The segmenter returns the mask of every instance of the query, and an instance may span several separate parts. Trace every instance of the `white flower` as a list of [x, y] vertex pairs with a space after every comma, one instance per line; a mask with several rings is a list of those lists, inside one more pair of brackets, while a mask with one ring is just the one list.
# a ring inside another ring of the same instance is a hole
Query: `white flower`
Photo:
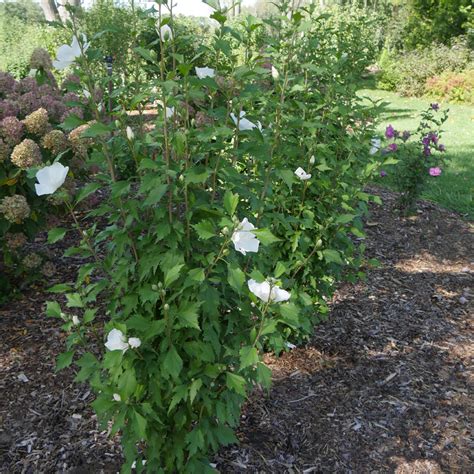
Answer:
[[309, 161], [311, 165], [314, 165], [316, 160], [315, 161], [315, 157], [314, 155], [312, 156], [311, 157]]
[[159, 30], [157, 28], [157, 31], [159, 35], [162, 42], [168, 41], [173, 39], [173, 33], [171, 28], [168, 24], [164, 24]]
[[295, 349], [297, 346], [289, 342], [285, 342], [286, 347], [290, 349], [291, 350]]
[[175, 108], [173, 107], [166, 107], [166, 118], [168, 118], [168, 119], [173, 117], [175, 112]]
[[36, 192], [38, 196], [49, 194], [53, 194], [59, 187], [61, 187], [65, 180], [69, 170], [69, 167], [64, 167], [61, 163], [57, 162], [52, 165], [44, 167], [37, 172], [36, 177], [39, 183], [35, 184]]
[[86, 99], [90, 99], [91, 98], [91, 94], [87, 89], [83, 89], [83, 94]]
[[141, 341], [140, 339], [135, 337], [132, 337], [128, 339], [128, 343], [131, 349], [137, 348], [141, 346]]
[[121, 402], [121, 396], [119, 394], [115, 393], [113, 395], [113, 400], [117, 402]]
[[[61, 70], [66, 68], [72, 64], [77, 58], [81, 56], [81, 50], [77, 36], [74, 36], [71, 45], [64, 44], [58, 48], [56, 55], [56, 60], [53, 61], [53, 66], [57, 69]], [[83, 33], [82, 37], [83, 41], [83, 50], [84, 52], [88, 49], [89, 45], [87, 42], [86, 36]]]
[[271, 302], [281, 302], [286, 301], [291, 297], [290, 293], [272, 284], [266, 280], [261, 283], [256, 282], [256, 281], [252, 279], [248, 281], [248, 287], [251, 292], [260, 299], [266, 303]]
[[253, 224], [249, 222], [247, 218], [244, 218], [232, 235], [231, 239], [234, 244], [235, 250], [242, 253], [244, 256], [248, 252], [253, 252], [257, 253], [259, 248], [259, 241], [253, 232], [252, 232], [255, 228]]
[[207, 67], [202, 67], [204, 68], [195, 67], [196, 75], [197, 75], [199, 79], [203, 79], [207, 77], [211, 77], [211, 78], [215, 77], [215, 70], [211, 68]]
[[381, 147], [381, 140], [378, 138], [373, 138], [371, 141], [371, 145], [370, 154], [373, 155], [377, 153]]
[[237, 118], [234, 113], [231, 113], [230, 115], [232, 119], [236, 126], [238, 124], [240, 132], [241, 131], [246, 131], [251, 130], [255, 128], [259, 128], [261, 132], [262, 128], [260, 121], [258, 126], [252, 122], [245, 118], [244, 118], [246, 114], [243, 110], [240, 113], [240, 120], [237, 120]]
[[271, 68], [271, 73], [272, 77], [274, 80], [278, 80], [279, 78], [279, 73], [277, 69], [273, 66]]
[[112, 329], [108, 335], [107, 340], [105, 347], [111, 351], [120, 350], [124, 352], [129, 348], [129, 344], [128, 344], [125, 336], [121, 331], [117, 329]]
[[134, 138], [134, 133], [130, 126], [127, 126], [126, 129], [126, 133], [128, 140], [132, 141]]
[[73, 315], [72, 317], [72, 321], [73, 325], [77, 325], [76, 326], [80, 324], [80, 321], [78, 316], [77, 315]]
[[312, 175], [305, 172], [303, 168], [299, 167], [295, 172], [295, 174], [299, 179], [303, 181], [308, 180], [310, 179]]

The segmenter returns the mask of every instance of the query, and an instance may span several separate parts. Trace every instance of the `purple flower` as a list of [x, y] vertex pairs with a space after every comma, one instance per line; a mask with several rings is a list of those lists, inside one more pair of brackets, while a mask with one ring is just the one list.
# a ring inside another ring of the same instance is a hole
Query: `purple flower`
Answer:
[[430, 156], [431, 154], [431, 150], [429, 146], [425, 146], [423, 152], [425, 156]]
[[442, 173], [442, 172], [441, 168], [437, 167], [433, 167], [429, 169], [429, 172], [430, 176], [436, 177], [441, 175]]
[[439, 110], [439, 104], [437, 103], [431, 103], [430, 106], [432, 110], [437, 111]]
[[429, 146], [429, 145], [431, 141], [431, 137], [428, 135], [424, 137], [423, 136], [422, 142], [425, 147]]
[[5, 97], [10, 94], [14, 90], [17, 83], [15, 79], [8, 73], [0, 71], [0, 97]]
[[403, 130], [402, 139], [403, 141], [407, 141], [410, 138], [411, 134], [410, 132], [405, 130], [404, 132]]
[[385, 137], [390, 139], [395, 137], [396, 132], [392, 125], [388, 125], [385, 132]]
[[432, 142], [436, 144], [437, 143], [439, 139], [436, 133], [430, 133], [429, 136]]
[[439, 144], [438, 149], [441, 152], [445, 152], [446, 150], [446, 148], [444, 144]]
[[12, 116], [16, 116], [19, 112], [19, 108], [17, 104], [14, 102], [10, 100], [0, 100], [0, 120], [6, 117]]
[[380, 177], [382, 178], [387, 176], [387, 172], [383, 170], [381, 170], [380, 173]]
[[389, 151], [394, 152], [396, 152], [398, 148], [397, 144], [396, 143], [392, 143], [387, 147]]

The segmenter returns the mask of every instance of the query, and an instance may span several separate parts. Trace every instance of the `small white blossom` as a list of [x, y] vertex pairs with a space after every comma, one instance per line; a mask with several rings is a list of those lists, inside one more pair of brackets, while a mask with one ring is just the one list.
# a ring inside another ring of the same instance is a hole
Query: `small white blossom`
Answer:
[[199, 79], [203, 79], [207, 77], [211, 77], [211, 78], [215, 77], [215, 70], [211, 68], [207, 67], [201, 67], [203, 68], [195, 67], [196, 75], [197, 75]]
[[38, 196], [52, 194], [60, 187], [61, 187], [65, 180], [69, 170], [69, 167], [64, 167], [61, 163], [57, 162], [52, 165], [44, 167], [37, 172], [36, 177], [39, 183], [35, 184], [36, 192]]
[[168, 119], [173, 117], [175, 112], [175, 108], [173, 107], [166, 107], [166, 118], [168, 118]]
[[112, 329], [108, 335], [107, 340], [105, 347], [111, 351], [120, 350], [124, 352], [130, 347], [125, 336], [120, 330], [116, 329]]
[[314, 155], [312, 156], [311, 157], [309, 161], [311, 165], [314, 165], [316, 160], [315, 161], [315, 157]]
[[[56, 60], [53, 61], [53, 66], [57, 69], [61, 70], [66, 68], [72, 64], [77, 58], [81, 56], [81, 48], [77, 37], [74, 35], [71, 45], [64, 44], [58, 48], [56, 55]], [[89, 45], [87, 41], [86, 37], [83, 33], [82, 37], [83, 49], [84, 53], [88, 49]]]
[[377, 153], [380, 150], [381, 146], [381, 140], [378, 138], [373, 138], [372, 140], [371, 138], [371, 143], [370, 154], [373, 155]]
[[303, 168], [299, 167], [295, 172], [295, 174], [299, 179], [303, 181], [308, 180], [310, 179], [312, 175], [308, 173], [305, 172]]
[[271, 70], [272, 77], [274, 80], [278, 80], [280, 75], [279, 74], [278, 70], [273, 66], [272, 65]]
[[173, 39], [173, 33], [171, 28], [168, 24], [164, 24], [159, 30], [157, 28], [157, 31], [159, 35], [162, 42], [165, 42]]
[[128, 339], [128, 343], [131, 349], [137, 348], [141, 346], [141, 341], [140, 339], [135, 337], [132, 337]]
[[248, 252], [258, 252], [260, 242], [252, 231], [256, 229], [253, 224], [249, 222], [247, 218], [244, 218], [232, 235], [231, 239], [234, 244], [235, 250], [243, 254], [244, 256]]
[[113, 400], [117, 402], [121, 402], [121, 397], [118, 393], [114, 393], [113, 396]]
[[80, 324], [80, 321], [78, 316], [77, 315], [73, 315], [72, 317], [72, 321], [73, 325], [77, 325], [76, 326]]
[[274, 302], [274, 303], [286, 301], [291, 297], [290, 293], [272, 284], [266, 280], [261, 283], [256, 282], [256, 281], [252, 279], [248, 281], [248, 287], [251, 292], [260, 299], [266, 303], [270, 302]]
[[131, 127], [129, 126], [127, 126], [126, 129], [126, 133], [128, 140], [132, 141], [134, 138], [134, 133]]

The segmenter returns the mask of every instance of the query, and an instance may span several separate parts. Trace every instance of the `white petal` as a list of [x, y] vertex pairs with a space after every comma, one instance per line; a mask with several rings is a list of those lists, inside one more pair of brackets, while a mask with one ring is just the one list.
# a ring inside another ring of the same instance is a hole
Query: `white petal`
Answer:
[[112, 329], [108, 335], [107, 340], [105, 347], [111, 351], [118, 350], [122, 350], [124, 353], [129, 347], [129, 346], [124, 335], [121, 330], [116, 329]]
[[119, 394], [115, 393], [114, 392], [113, 397], [114, 401], [119, 402], [121, 401], [121, 396]]
[[195, 67], [196, 75], [197, 75], [199, 79], [203, 79], [207, 77], [211, 77], [211, 78], [215, 77], [215, 70], [211, 68], [207, 67], [202, 67], [204, 68]]
[[132, 337], [128, 339], [128, 343], [131, 348], [137, 348], [141, 346], [141, 340], [138, 338]]
[[286, 301], [291, 298], [289, 297], [291, 296], [289, 292], [280, 288], [276, 286], [272, 288], [272, 293], [271, 297], [272, 301], [276, 303], [279, 302]]

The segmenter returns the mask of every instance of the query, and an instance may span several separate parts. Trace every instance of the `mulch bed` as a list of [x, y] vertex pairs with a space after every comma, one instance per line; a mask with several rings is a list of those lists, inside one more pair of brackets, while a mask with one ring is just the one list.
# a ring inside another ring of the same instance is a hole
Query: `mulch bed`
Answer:
[[[214, 460], [221, 473], [312, 473], [327, 472], [466, 473], [474, 471], [473, 392], [474, 238], [471, 225], [454, 214], [427, 203], [420, 203], [418, 215], [404, 219], [392, 211], [395, 194], [377, 189], [384, 202], [383, 206], [373, 208], [368, 222], [367, 255], [380, 261], [380, 267], [368, 270], [367, 281], [340, 286], [332, 302], [330, 320], [317, 327], [312, 342], [278, 358], [266, 357], [273, 371], [274, 383], [270, 393], [255, 393], [245, 407], [239, 432], [240, 444], [221, 450]], [[87, 387], [73, 383], [73, 370], [54, 373], [55, 357], [64, 350], [64, 338], [57, 321], [44, 317], [44, 302], [51, 297], [40, 286], [27, 291], [21, 300], [4, 305], [0, 310], [0, 473], [79, 473], [118, 472], [121, 460], [119, 441], [98, 430], [96, 419], [88, 406], [93, 398]], [[61, 280], [75, 270], [70, 260], [61, 262]], [[58, 246], [54, 251], [60, 256], [63, 250]]]

